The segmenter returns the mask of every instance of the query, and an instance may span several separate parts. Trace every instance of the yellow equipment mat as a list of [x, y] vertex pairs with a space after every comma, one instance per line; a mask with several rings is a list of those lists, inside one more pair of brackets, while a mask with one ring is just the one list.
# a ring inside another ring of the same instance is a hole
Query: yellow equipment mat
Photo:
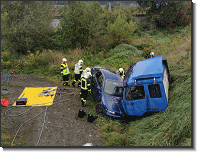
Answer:
[[[21, 94], [18, 99], [23, 98], [27, 98], [27, 100], [26, 105], [16, 105], [16, 100], [15, 103], [11, 106], [48, 106], [53, 104], [53, 101], [56, 94], [57, 87], [36, 87], [38, 88], [32, 87], [26, 87]], [[45, 90], [50, 89], [48, 88], [55, 89], [54, 91], [46, 92], [48, 93], [43, 93], [43, 96], [39, 96], [39, 93], [42, 93], [44, 89]], [[48, 96], [45, 96], [45, 94], [50, 94], [52, 93], [55, 95], [51, 96], [52, 95]]]

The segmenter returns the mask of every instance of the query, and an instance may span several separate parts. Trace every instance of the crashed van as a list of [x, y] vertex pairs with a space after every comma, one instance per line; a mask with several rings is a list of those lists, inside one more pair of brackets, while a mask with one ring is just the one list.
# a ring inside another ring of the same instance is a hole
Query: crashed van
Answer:
[[141, 116], [147, 112], [155, 112], [164, 111], [168, 106], [168, 93], [170, 81], [170, 75], [166, 58], [162, 58], [162, 55], [140, 61], [135, 64], [131, 65], [126, 74], [123, 83], [123, 96], [121, 101], [124, 112], [127, 116]]

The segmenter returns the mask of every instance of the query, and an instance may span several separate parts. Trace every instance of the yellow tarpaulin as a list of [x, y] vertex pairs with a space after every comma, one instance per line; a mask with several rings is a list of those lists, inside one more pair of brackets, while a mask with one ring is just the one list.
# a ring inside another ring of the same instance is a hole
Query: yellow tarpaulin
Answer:
[[[56, 94], [57, 87], [36, 87], [38, 88], [32, 87], [26, 87], [21, 94], [18, 99], [23, 98], [27, 98], [27, 100], [26, 105], [16, 105], [16, 100], [15, 103], [11, 106], [46, 106], [46, 105], [48, 106], [53, 104], [53, 101]], [[40, 95], [38, 94], [43, 92], [43, 90], [51, 89], [49, 88], [54, 89], [56, 90], [48, 92], [47, 93], [43, 93], [43, 96], [38, 96]], [[55, 94], [52, 96], [45, 96], [45, 94]]]

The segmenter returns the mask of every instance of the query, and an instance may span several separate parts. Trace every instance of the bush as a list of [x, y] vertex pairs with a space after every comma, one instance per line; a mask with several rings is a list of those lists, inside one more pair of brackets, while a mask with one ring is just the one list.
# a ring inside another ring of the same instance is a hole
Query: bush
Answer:
[[177, 26], [179, 26], [183, 27], [189, 24], [189, 22], [187, 22], [187, 17], [190, 16], [187, 6], [187, 2], [183, 1], [138, 1], [137, 3], [139, 4], [141, 8], [146, 10], [146, 16], [144, 20], [146, 24], [145, 24], [144, 28], [145, 27], [149, 26], [149, 28], [161, 27], [162, 28], [173, 28]]
[[58, 65], [53, 65], [53, 64], [49, 66], [49, 74], [52, 75], [56, 75], [60, 74], [60, 66]]
[[135, 57], [140, 56], [141, 55], [141, 51], [137, 50], [137, 48], [133, 46], [127, 44], [121, 43], [123, 44], [120, 44], [113, 49], [112, 48], [109, 52], [109, 56], [111, 56], [119, 54], [131, 55]]
[[100, 18], [99, 20], [100, 15], [99, 15], [102, 11], [101, 7], [98, 2], [91, 2], [89, 3], [81, 1], [72, 1], [74, 2], [69, 2], [69, 4], [63, 8], [65, 13], [64, 13], [60, 23], [61, 23], [62, 29], [60, 29], [61, 33], [61, 37], [59, 37], [59, 41], [61, 41], [61, 45], [62, 44], [68, 48], [75, 48], [80, 47], [85, 48], [88, 44], [90, 39], [93, 39], [94, 42], [98, 36], [97, 37], [98, 32], [100, 29]]
[[2, 47], [6, 47], [7, 49], [6, 43], [10, 45], [12, 49], [12, 50], [16, 50], [18, 52], [26, 53], [27, 50], [35, 51], [38, 48], [47, 48], [51, 46], [51, 39], [49, 35], [52, 29], [50, 25], [52, 17], [52, 11], [51, 9], [53, 5], [52, 2], [32, 1], [2, 1], [1, 4], [1, 11], [4, 16], [1, 22], [2, 33], [1, 34], [4, 44]]
[[133, 37], [134, 32], [137, 28], [137, 23], [132, 21], [131, 19], [128, 23], [126, 20], [126, 18], [125, 14], [119, 14], [115, 20], [114, 23], [108, 23], [107, 30], [108, 28], [109, 42], [110, 43], [112, 48], [119, 44], [124, 43], [129, 43], [132, 39], [132, 35]]

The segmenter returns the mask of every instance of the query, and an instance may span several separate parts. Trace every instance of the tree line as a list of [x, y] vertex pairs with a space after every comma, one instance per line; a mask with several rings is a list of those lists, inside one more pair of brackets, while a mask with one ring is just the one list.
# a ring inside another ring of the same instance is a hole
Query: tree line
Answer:
[[[67, 5], [64, 6], [64, 12], [60, 21], [61, 27], [63, 28], [56, 29], [52, 28], [51, 23], [54, 16], [52, 9], [54, 4], [53, 1], [1, 1], [1, 50], [12, 50], [24, 54], [29, 50], [33, 52], [37, 50], [46, 49], [66, 49], [90, 47], [97, 51], [107, 50], [114, 47], [119, 44], [124, 43], [129, 43], [134, 37], [137, 34], [143, 29], [150, 29], [149, 23], [156, 28], [167, 28], [171, 26], [185, 26], [189, 23], [185, 19], [188, 15], [188, 10], [190, 10], [189, 14], [191, 14], [191, 7], [183, 1], [137, 1], [139, 7], [137, 8], [132, 5], [126, 7], [123, 5], [117, 7], [113, 6], [110, 12], [107, 5], [103, 7], [97, 2], [92, 1], [88, 2], [82, 1], [68, 1]], [[146, 18], [142, 21], [148, 24], [139, 24], [133, 16], [133, 14], [145, 10], [146, 14]]]

